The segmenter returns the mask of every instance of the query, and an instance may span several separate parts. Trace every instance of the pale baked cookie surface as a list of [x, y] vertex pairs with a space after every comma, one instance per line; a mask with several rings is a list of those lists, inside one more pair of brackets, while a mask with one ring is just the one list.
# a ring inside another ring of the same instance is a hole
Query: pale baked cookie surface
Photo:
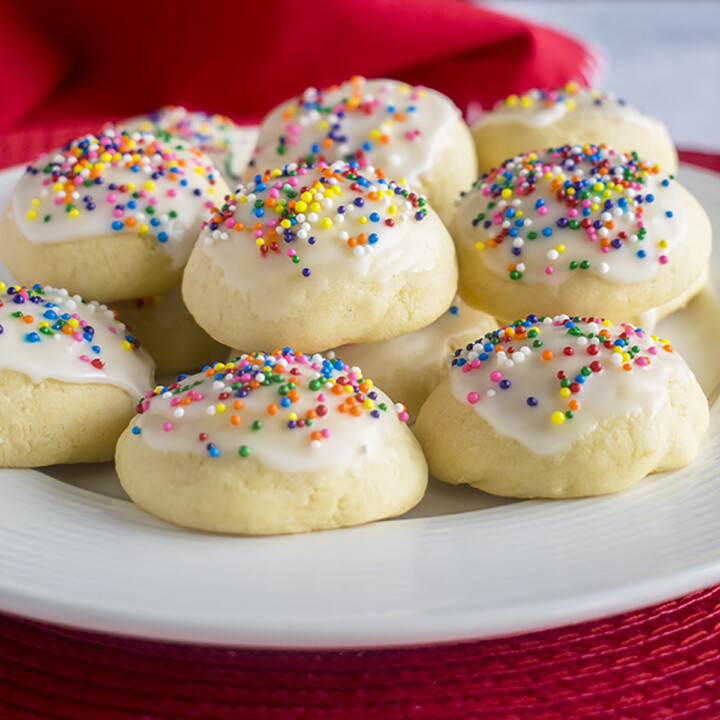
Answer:
[[183, 298], [199, 325], [224, 345], [243, 349], [262, 348], [269, 351], [291, 345], [304, 351], [320, 351], [351, 342], [379, 341], [429, 325], [450, 306], [458, 284], [454, 246], [448, 232], [421, 195], [388, 179], [380, 169], [364, 175], [352, 166], [340, 162], [330, 167], [294, 165], [260, 175], [246, 186], [242, 186], [211, 214], [190, 257], [183, 280]]
[[631, 157], [600, 146], [570, 146], [517, 156], [489, 174], [482, 175], [461, 201], [451, 226], [458, 253], [461, 295], [469, 303], [507, 322], [531, 313], [553, 315], [562, 312], [606, 317], [615, 320], [635, 319], [652, 310], [660, 317], [686, 302], [701, 289], [711, 248], [711, 228], [706, 213], [695, 199], [671, 177]]
[[411, 420], [415, 419], [420, 408], [434, 388], [441, 383], [447, 373], [446, 364], [451, 354], [497, 326], [494, 318], [469, 306], [456, 296], [450, 308], [432, 324], [414, 332], [380, 342], [347, 345], [337, 348], [334, 352], [351, 366], [358, 366], [378, 383], [391, 398], [400, 400], [405, 404]]
[[427, 467], [420, 447], [404, 422], [408, 418], [403, 406], [394, 406], [384, 393], [339, 360], [296, 354], [288, 349], [271, 354], [256, 353], [181, 379], [143, 401], [140, 413], [118, 442], [116, 466], [123, 487], [140, 507], [170, 522], [204, 530], [257, 535], [300, 532], [353, 525], [399, 514], [418, 503], [427, 484]]
[[182, 372], [194, 372], [227, 356], [229, 349], [209, 336], [195, 321], [183, 302], [180, 287], [176, 287], [162, 295], [134, 300], [114, 303], [114, 308], [130, 328], [133, 335], [155, 361], [156, 373], [158, 377], [175, 376]]
[[27, 284], [39, 280], [103, 302], [141, 297], [162, 293], [180, 282], [183, 268], [209, 207], [221, 201], [229, 190], [205, 154], [179, 140], [161, 140], [149, 134], [130, 134], [108, 130], [98, 136], [86, 135], [43, 157], [28, 168], [15, 187], [0, 227], [0, 257], [14, 276]]
[[190, 111], [182, 106], [168, 105], [159, 108], [145, 115], [133, 117], [119, 122], [115, 126], [120, 130], [148, 132], [158, 136], [171, 135], [182, 139], [207, 155], [229, 183], [236, 182], [245, 170], [250, 159], [258, 136], [258, 128], [239, 126], [226, 116], [215, 113], [208, 113], [199, 110]]
[[153, 364], [149, 356], [141, 350], [122, 322], [116, 320], [113, 311], [95, 302], [86, 303], [66, 291], [47, 287], [6, 286], [0, 282], [0, 467], [30, 467], [61, 463], [106, 461], [112, 458], [116, 441], [132, 417], [135, 405], [152, 387]]
[[425, 451], [432, 474], [450, 484], [466, 483], [499, 496], [556, 498], [597, 495], [619, 491], [650, 473], [682, 467], [693, 460], [708, 423], [708, 404], [694, 376], [667, 339], [651, 336], [629, 324], [613, 325], [608, 321], [562, 317], [550, 318], [531, 317], [481, 337], [470, 350], [459, 351], [449, 367], [449, 378], [433, 392], [421, 411], [414, 430]]
[[606, 144], [620, 152], [637, 153], [641, 160], [659, 164], [664, 173], [674, 173], [677, 168], [677, 152], [666, 128], [659, 120], [646, 115], [613, 94], [594, 90], [582, 89], [575, 83], [570, 83], [564, 88], [550, 91], [534, 89], [522, 95], [512, 95], [497, 104], [493, 110], [482, 115], [472, 128], [478, 156], [479, 171], [483, 173], [497, 167], [510, 158], [522, 153], [569, 144]]
[[384, 168], [390, 178], [404, 181], [428, 197], [430, 204], [444, 220], [449, 219], [459, 193], [477, 178], [477, 168], [472, 137], [457, 107], [445, 96], [431, 89], [394, 80], [355, 78], [324, 90], [309, 88], [300, 96], [287, 101], [271, 111], [262, 123], [251, 166], [260, 172], [292, 162], [357, 162], [362, 170], [370, 166]]

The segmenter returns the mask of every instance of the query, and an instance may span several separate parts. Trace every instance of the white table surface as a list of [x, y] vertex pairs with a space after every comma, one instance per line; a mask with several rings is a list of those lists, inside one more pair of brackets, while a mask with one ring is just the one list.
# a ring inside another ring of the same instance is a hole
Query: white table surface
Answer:
[[525, 17], [538, 23], [558, 29], [604, 49], [607, 64], [596, 86], [614, 92], [646, 112], [664, 121], [676, 143], [683, 148], [707, 151], [720, 151], [720, 0], [651, 1], [627, 0], [577, 0], [497, 0], [483, 4], [502, 12]]

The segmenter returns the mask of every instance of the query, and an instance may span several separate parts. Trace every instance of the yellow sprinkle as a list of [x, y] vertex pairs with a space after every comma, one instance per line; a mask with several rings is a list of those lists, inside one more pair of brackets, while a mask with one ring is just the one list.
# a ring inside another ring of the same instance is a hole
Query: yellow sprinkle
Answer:
[[148, 232], [149, 230], [149, 226], [145, 224], [144, 224], [140, 226], [139, 230], [140, 234], [143, 234]]
[[354, 389], [352, 385], [348, 384], [347, 383], [344, 387], [344, 392], [350, 394], [354, 393]]
[[320, 204], [318, 202], [314, 202], [309, 205], [311, 212], [318, 212], [322, 209], [321, 208]]
[[37, 216], [37, 212], [33, 210], [32, 210], [27, 213], [27, 218], [30, 220], [34, 220]]
[[313, 196], [311, 192], [307, 191], [303, 193], [302, 192], [301, 199], [307, 203], [311, 202], [313, 198]]
[[295, 206], [296, 211], [300, 213], [304, 213], [307, 208], [307, 204], [306, 202], [301, 200], [301, 201], [297, 202]]
[[289, 229], [292, 225], [291, 221], [287, 218], [282, 220], [280, 224], [283, 229]]
[[564, 245], [565, 244], [558, 244], [560, 245], [556, 246], [556, 249], [558, 253], [562, 253], [564, 252], [566, 248]]
[[76, 208], [73, 208], [69, 213], [70, 217], [75, 218], [76, 218], [80, 215], [80, 211]]
[[659, 241], [658, 246], [663, 249], [667, 248], [668, 246], [668, 241], [664, 239]]
[[364, 407], [368, 409], [372, 409], [373, 408], [375, 403], [371, 399], [367, 398], [368, 399], [365, 399], [363, 403]]
[[502, 197], [506, 199], [512, 196], [513, 192], [510, 188], [506, 188], [502, 190], [501, 195]]
[[359, 224], [361, 224], [363, 225], [367, 223], [367, 217], [363, 216], [361, 216], [358, 220]]
[[571, 392], [569, 388], [568, 387], [565, 387], [561, 388], [560, 393], [561, 397], [566, 398], [570, 396]]
[[530, 96], [526, 95], [524, 95], [521, 99], [521, 105], [524, 107], [529, 107], [533, 105], [533, 100]]
[[223, 403], [219, 403], [215, 406], [216, 412], [221, 413], [225, 412], [226, 408], [225, 404]]
[[241, 195], [238, 199], [239, 203], [242, 204], [247, 203], [247, 196], [245, 195]]
[[149, 191], [151, 191], [155, 189], [155, 183], [152, 181], [147, 181], [145, 184], [144, 188]]
[[129, 341], [125, 340], [123, 340], [122, 342], [121, 340], [121, 345], [126, 351], [130, 351], [132, 347]]
[[33, 207], [38, 207], [40, 204], [40, 200], [38, 199], [33, 199], [31, 203]]
[[484, 250], [486, 246], [484, 242], [482, 241], [478, 241], [475, 246], [477, 250]]
[[134, 191], [136, 187], [134, 183], [130, 182], [128, 182], [127, 185], [128, 191]]
[[558, 425], [562, 424], [565, 420], [565, 414], [559, 411], [557, 411], [552, 414], [551, 419], [554, 424]]
[[257, 246], [261, 247], [266, 244], [265, 243], [264, 239], [262, 237], [258, 238], [257, 237], [256, 244]]
[[392, 215], [396, 214], [397, 210], [397, 207], [393, 205], [389, 205], [387, 209], [388, 213]]
[[574, 110], [576, 106], [576, 102], [573, 100], [567, 100], [566, 103], [566, 107], [570, 110]]
[[506, 98], [506, 105], [510, 106], [510, 107], [514, 106], [518, 104], [519, 100], [518, 96], [514, 94], [512, 94]]
[[600, 206], [596, 203], [593, 203], [591, 206], [591, 210], [594, 212], [598, 210]]
[[332, 227], [333, 223], [331, 219], [328, 217], [326, 217], [322, 219], [320, 224], [323, 229], [327, 229], [331, 227]]
[[296, 413], [292, 412], [288, 414], [288, 420], [295, 421], [299, 418], [298, 417]]

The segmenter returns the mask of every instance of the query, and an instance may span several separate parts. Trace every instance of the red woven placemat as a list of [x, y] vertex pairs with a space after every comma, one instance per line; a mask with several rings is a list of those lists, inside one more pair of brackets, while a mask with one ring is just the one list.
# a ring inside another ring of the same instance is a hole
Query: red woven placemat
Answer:
[[[63, 628], [0, 614], [0, 719], [5, 720], [150, 720], [293, 719], [360, 720], [418, 718], [505, 720], [654, 720], [662, 718], [701, 720], [720, 717], [720, 586], [658, 606], [604, 620], [498, 640], [419, 648], [350, 652], [286, 652], [215, 648], [130, 639]], [[22, 163], [76, 135], [101, 126], [97, 120], [9, 133], [0, 138], [0, 168]], [[680, 159], [720, 171], [720, 156], [687, 152]]]

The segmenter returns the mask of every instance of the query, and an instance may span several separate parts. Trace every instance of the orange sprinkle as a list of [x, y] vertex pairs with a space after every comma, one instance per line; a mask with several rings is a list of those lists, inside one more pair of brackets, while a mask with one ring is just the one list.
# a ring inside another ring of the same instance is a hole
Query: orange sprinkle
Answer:
[[66, 325], [62, 327], [62, 332], [69, 335], [74, 333], [74, 329], [70, 326]]
[[404, 113], [397, 113], [394, 115], [394, 119], [399, 122], [403, 122], [407, 119]]
[[362, 245], [363, 245], [367, 244], [368, 238], [368, 236], [364, 233], [360, 233], [357, 238], [357, 242]]
[[358, 405], [354, 405], [350, 410], [350, 414], [354, 416], [354, 417], [358, 417], [362, 415], [363, 411], [362, 406]]
[[338, 407], [338, 410], [343, 413], [345, 413], [348, 411], [348, 407], [345, 403], [341, 403]]
[[576, 411], [579, 407], [579, 403], [575, 400], [571, 400], [568, 404], [568, 408], [572, 411]]
[[191, 404], [192, 402], [191, 398], [187, 397], [185, 397], [180, 401], [180, 405], [186, 405], [184, 406]]
[[668, 345], [664, 345], [663, 348], [664, 350], [671, 353], [674, 352], [674, 349], [671, 345], [667, 344]]
[[242, 400], [238, 399], [234, 401], [233, 406], [234, 409], [239, 410], [243, 408], [244, 404]]
[[276, 404], [273, 403], [268, 406], [267, 410], [268, 414], [273, 415], [277, 413], [279, 408]]
[[294, 402], [298, 401], [300, 397], [300, 393], [296, 390], [293, 390], [289, 392], [287, 396]]
[[344, 392], [342, 388], [339, 384], [335, 384], [332, 388], [332, 392], [337, 395], [338, 395]]
[[368, 193], [368, 199], [373, 200], [373, 201], [378, 199], [378, 195], [377, 192], [373, 191], [372, 191]]
[[137, 223], [137, 222], [136, 218], [132, 217], [128, 217], [125, 221], [125, 225], [129, 227], [134, 227]]
[[306, 417], [310, 419], [314, 419], [317, 417], [317, 413], [315, 409], [311, 409], [306, 413]]
[[311, 440], [314, 441], [319, 441], [322, 439], [322, 435], [320, 431], [315, 431], [311, 433]]
[[547, 361], [548, 361], [552, 360], [554, 356], [553, 352], [549, 350], [545, 350], [542, 354], [542, 358]]
[[334, 143], [332, 139], [330, 138], [325, 138], [322, 143], [323, 147], [327, 148], [331, 148], [332, 147]]
[[252, 389], [257, 389], [259, 386], [260, 388], [260, 382], [256, 380], [252, 380], [254, 381], [251, 381], [250, 385]]
[[236, 426], [240, 424], [242, 420], [241, 419], [240, 415], [235, 414], [231, 416], [231, 423]]
[[34, 319], [33, 316], [29, 315], [25, 315], [21, 318], [24, 322], [29, 324], [33, 322]]

